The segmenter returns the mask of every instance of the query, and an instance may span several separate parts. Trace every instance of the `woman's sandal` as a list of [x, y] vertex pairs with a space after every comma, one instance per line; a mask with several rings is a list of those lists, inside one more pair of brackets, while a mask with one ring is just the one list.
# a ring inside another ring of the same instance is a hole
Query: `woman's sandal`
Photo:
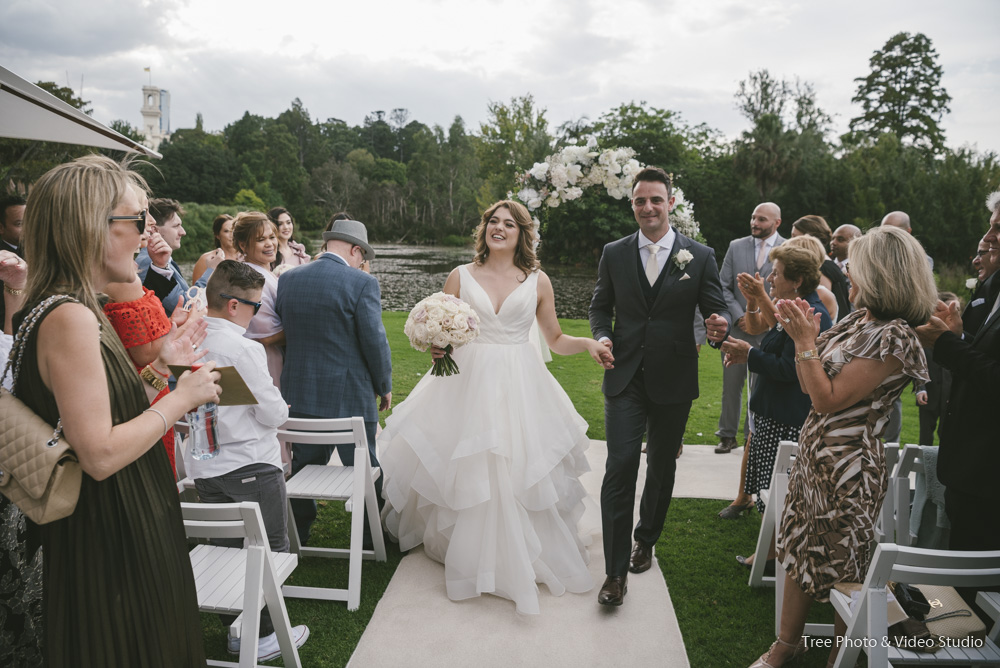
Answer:
[[[766, 653], [750, 666], [750, 668], [781, 668], [799, 660], [803, 656], [807, 649], [804, 638], [803, 638], [796, 644], [786, 643], [779, 636]], [[777, 645], [794, 648], [792, 655], [785, 661], [780, 666], [769, 663], [770, 656]]]

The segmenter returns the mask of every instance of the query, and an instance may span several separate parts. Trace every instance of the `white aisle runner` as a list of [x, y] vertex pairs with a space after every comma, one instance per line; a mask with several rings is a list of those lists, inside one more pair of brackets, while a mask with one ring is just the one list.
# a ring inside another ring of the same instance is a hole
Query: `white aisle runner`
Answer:
[[[540, 585], [540, 616], [518, 616], [511, 601], [488, 595], [461, 602], [449, 601], [445, 591], [443, 566], [425, 556], [421, 547], [403, 557], [348, 665], [353, 668], [388, 667], [441, 668], [472, 666], [543, 666], [547, 668], [634, 665], [688, 667], [686, 651], [666, 585], [657, 565], [641, 575], [630, 574], [624, 606], [616, 609], [597, 605], [597, 594], [605, 576], [602, 546], [599, 535], [590, 548], [590, 569], [596, 585], [588, 594], [553, 596]], [[714, 455], [710, 446], [687, 446], [679, 462], [675, 496], [727, 498], [737, 485], [742, 448], [727, 455]], [[593, 440], [587, 454], [592, 470], [581, 479], [593, 500], [598, 504], [606, 457], [606, 443]], [[636, 514], [646, 467], [643, 457], [636, 500]]]

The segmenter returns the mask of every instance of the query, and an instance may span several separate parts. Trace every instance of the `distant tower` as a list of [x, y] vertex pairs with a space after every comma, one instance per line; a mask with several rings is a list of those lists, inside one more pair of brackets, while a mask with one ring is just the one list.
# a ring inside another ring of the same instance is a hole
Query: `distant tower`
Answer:
[[158, 150], [160, 143], [170, 138], [169, 107], [170, 96], [168, 91], [151, 85], [143, 86], [143, 105], [141, 111], [143, 118], [143, 125], [142, 130], [145, 137], [145, 144], [154, 150]]

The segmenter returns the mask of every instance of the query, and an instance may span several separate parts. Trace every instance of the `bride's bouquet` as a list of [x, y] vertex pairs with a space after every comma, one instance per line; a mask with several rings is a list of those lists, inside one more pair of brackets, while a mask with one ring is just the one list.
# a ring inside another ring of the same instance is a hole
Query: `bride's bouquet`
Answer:
[[468, 304], [454, 296], [443, 292], [438, 292], [418, 302], [411, 311], [404, 326], [404, 332], [408, 337], [413, 348], [422, 352], [432, 345], [446, 350], [445, 356], [437, 361], [432, 370], [434, 376], [447, 376], [459, 373], [458, 366], [450, 355], [453, 350], [472, 341], [478, 336], [480, 318]]

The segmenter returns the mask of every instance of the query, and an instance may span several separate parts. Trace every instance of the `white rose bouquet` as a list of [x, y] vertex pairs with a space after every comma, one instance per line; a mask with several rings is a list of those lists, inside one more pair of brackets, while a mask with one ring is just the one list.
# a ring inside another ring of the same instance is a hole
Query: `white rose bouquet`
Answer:
[[404, 326], [404, 332], [408, 337], [413, 348], [422, 352], [432, 345], [446, 350], [446, 355], [435, 363], [432, 374], [436, 376], [447, 376], [459, 373], [458, 366], [450, 355], [453, 350], [472, 341], [478, 336], [480, 319], [478, 315], [468, 304], [454, 296], [443, 292], [437, 292], [419, 302], [411, 311]]

